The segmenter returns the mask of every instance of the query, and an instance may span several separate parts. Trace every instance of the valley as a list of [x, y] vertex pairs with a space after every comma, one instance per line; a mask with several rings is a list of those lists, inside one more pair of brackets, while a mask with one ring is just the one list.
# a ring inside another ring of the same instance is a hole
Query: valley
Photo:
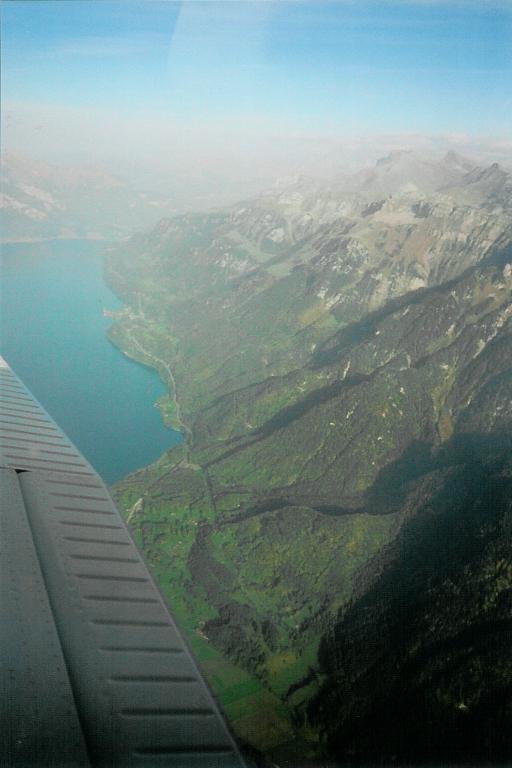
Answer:
[[[185, 442], [113, 487], [116, 499], [240, 740], [280, 765], [312, 764], [318, 758], [373, 760], [436, 760], [445, 753], [464, 761], [477, 740], [487, 760], [507, 755], [506, 725], [510, 704], [506, 683], [512, 673], [504, 639], [511, 626], [510, 472], [512, 400], [512, 185], [510, 173], [496, 164], [482, 168], [452, 152], [435, 161], [400, 151], [386, 156], [372, 168], [324, 181], [301, 177], [227, 209], [170, 217], [109, 251], [106, 272], [110, 284], [130, 310], [110, 328], [110, 339], [131, 357], [157, 369], [171, 393], [159, 403], [166, 422], [183, 430]], [[402, 732], [400, 722], [421, 711], [420, 724]], [[377, 733], [371, 744], [363, 736], [369, 731]], [[495, 672], [489, 673], [492, 646]]]

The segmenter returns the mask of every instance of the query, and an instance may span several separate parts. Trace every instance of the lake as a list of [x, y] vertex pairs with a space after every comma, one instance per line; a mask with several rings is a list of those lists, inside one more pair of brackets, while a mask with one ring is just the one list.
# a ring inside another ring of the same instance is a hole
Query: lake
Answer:
[[52, 241], [40, 243], [2, 245], [1, 256], [0, 311], [0, 352], [29, 389], [108, 484], [113, 483], [128, 473], [151, 462], [182, 439], [180, 434], [165, 427], [153, 403], [167, 390], [156, 372], [125, 357], [106, 337], [106, 330], [113, 321], [101, 313], [103, 309], [117, 310], [122, 304], [103, 281], [102, 243], [86, 241]]

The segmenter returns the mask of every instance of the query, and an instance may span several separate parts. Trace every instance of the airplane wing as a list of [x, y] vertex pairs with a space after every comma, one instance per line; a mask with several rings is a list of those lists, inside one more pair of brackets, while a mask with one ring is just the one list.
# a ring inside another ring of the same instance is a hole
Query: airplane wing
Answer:
[[0, 763], [4, 766], [134, 767], [243, 768], [244, 761], [171, 615], [102, 480], [0, 357]]

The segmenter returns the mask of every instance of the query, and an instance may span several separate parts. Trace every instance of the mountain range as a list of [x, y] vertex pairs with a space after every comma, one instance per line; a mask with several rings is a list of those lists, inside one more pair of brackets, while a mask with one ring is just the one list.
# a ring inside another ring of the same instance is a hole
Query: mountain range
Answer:
[[481, 169], [453, 152], [436, 161], [396, 151], [360, 173], [336, 176], [328, 183], [301, 176], [277, 184], [265, 194], [226, 209], [169, 218], [109, 253], [107, 272], [112, 285], [132, 310], [111, 329], [111, 339], [136, 359], [156, 367], [170, 387], [170, 397], [159, 403], [166, 420], [183, 431], [185, 443], [116, 486], [114, 493], [240, 738], [278, 765], [312, 765], [317, 758], [380, 764], [496, 762], [510, 760], [511, 674], [509, 647], [511, 629], [512, 265], [511, 174], [496, 165]]
[[175, 213], [172, 201], [164, 195], [138, 189], [132, 184], [98, 167], [85, 167], [59, 166], [13, 154], [6, 154], [2, 156], [1, 167], [2, 182], [0, 196], [0, 217], [3, 242], [40, 240], [49, 239], [118, 239], [133, 233], [139, 228], [151, 226], [163, 215]]
[[[357, 173], [334, 169], [328, 182], [303, 175], [279, 181], [264, 194], [213, 211], [169, 216], [107, 251], [106, 275], [128, 308], [111, 327], [110, 339], [134, 358], [157, 369], [170, 391], [158, 404], [165, 422], [183, 431], [184, 443], [114, 486], [113, 493], [237, 735], [257, 764], [287, 766], [375, 764], [504, 764], [512, 760], [512, 664], [509, 651], [512, 626], [512, 177], [498, 164], [482, 167], [453, 152], [436, 159], [398, 150]], [[65, 214], [46, 171], [13, 184], [11, 197], [57, 221]], [[136, 202], [118, 180], [92, 171], [79, 182], [74, 174], [65, 184], [99, 205], [103, 195]]]

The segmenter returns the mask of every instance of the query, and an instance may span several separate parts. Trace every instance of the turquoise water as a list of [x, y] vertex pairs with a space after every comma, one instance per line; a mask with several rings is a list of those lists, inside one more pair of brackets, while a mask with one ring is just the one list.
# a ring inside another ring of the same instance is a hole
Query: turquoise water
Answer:
[[121, 303], [102, 281], [102, 244], [83, 241], [53, 241], [41, 244], [12, 244], [2, 246], [0, 296], [0, 352], [32, 392], [107, 483], [112, 483], [133, 470], [148, 464], [181, 440], [181, 434], [165, 428], [153, 403], [166, 391], [155, 371], [128, 359], [108, 341], [105, 332], [112, 321], [102, 315], [102, 308], [117, 309]]

